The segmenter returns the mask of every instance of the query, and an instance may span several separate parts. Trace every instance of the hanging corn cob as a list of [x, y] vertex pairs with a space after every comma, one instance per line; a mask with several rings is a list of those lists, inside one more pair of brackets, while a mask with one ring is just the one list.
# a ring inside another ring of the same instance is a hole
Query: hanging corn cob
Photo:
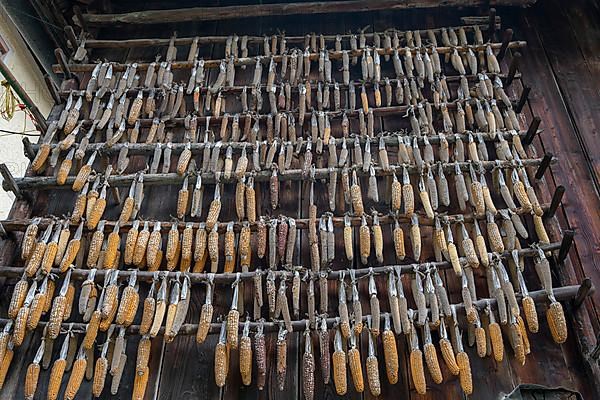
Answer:
[[163, 320], [166, 312], [167, 306], [167, 288], [168, 284], [167, 281], [166, 276], [163, 275], [160, 287], [157, 293], [155, 307], [154, 315], [152, 321], [149, 333], [149, 337], [156, 337], [162, 325]]
[[[342, 395], [346, 394], [347, 390], [347, 382], [346, 359], [346, 355], [343, 349], [341, 330], [337, 329], [335, 335], [334, 345], [333, 362], [333, 377], [337, 395]], [[322, 352], [322, 358], [324, 357]]]
[[231, 307], [227, 316], [227, 343], [229, 347], [233, 349], [237, 349], [238, 345], [239, 319], [240, 317], [238, 309], [239, 284], [240, 282], [240, 273], [237, 273], [235, 281], [232, 285], [233, 293]]
[[284, 327], [283, 325], [280, 325], [276, 346], [276, 369], [278, 389], [283, 392], [285, 386], [287, 365], [287, 339], [286, 339], [288, 331]]
[[[69, 346], [69, 342], [71, 337], [73, 334], [70, 329], [66, 334], [61, 348], [59, 358], [54, 361], [50, 374], [47, 395], [47, 400], [56, 400], [60, 389], [64, 374], [66, 366], [66, 360]], [[85, 366], [83, 369], [85, 370]]]
[[87, 364], [86, 356], [83, 347], [80, 347], [77, 357], [73, 365], [69, 379], [64, 394], [64, 398], [69, 400], [73, 400], [77, 394], [82, 383], [86, 368]]

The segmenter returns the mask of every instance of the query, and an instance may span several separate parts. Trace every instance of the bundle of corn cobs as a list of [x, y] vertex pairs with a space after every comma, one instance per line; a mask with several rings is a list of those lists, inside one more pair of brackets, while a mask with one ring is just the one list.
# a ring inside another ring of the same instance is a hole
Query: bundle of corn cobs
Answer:
[[[124, 367], [135, 364], [134, 399], [143, 399], [148, 381], [153, 341], [172, 342], [178, 334], [194, 334], [201, 345], [210, 333], [220, 335], [214, 350], [214, 376], [217, 387], [226, 385], [231, 358], [238, 357], [242, 384], [266, 387], [267, 366], [266, 342], [270, 331], [276, 344], [275, 367], [279, 391], [286, 388], [288, 335], [303, 330], [302, 382], [304, 398], [314, 399], [316, 372], [342, 396], [349, 390], [348, 375], [356, 391], [381, 395], [380, 369], [392, 385], [399, 381], [400, 367], [397, 340], [407, 340], [411, 379], [417, 393], [426, 393], [425, 369], [435, 384], [444, 382], [438, 354], [467, 395], [473, 391], [470, 363], [462, 338], [464, 332], [478, 356], [504, 360], [505, 340], [520, 364], [530, 351], [529, 334], [539, 330], [536, 306], [523, 276], [524, 268], [533, 264], [549, 307], [546, 313], [551, 334], [557, 344], [566, 341], [567, 331], [562, 305], [554, 298], [547, 254], [550, 241], [542, 220], [544, 208], [530, 182], [531, 168], [539, 164], [522, 145], [521, 120], [506, 92], [497, 55], [498, 43], [485, 43], [479, 26], [432, 30], [325, 36], [312, 34], [302, 38], [229, 36], [222, 61], [198, 58], [198, 38], [192, 41], [186, 59], [191, 68], [176, 71], [177, 49], [173, 38], [162, 61], [145, 64], [97, 63], [83, 91], [70, 92], [59, 120], [51, 123], [31, 164], [34, 173], [56, 175], [56, 185], [70, 185], [75, 194], [70, 214], [63, 219], [33, 218], [22, 239], [23, 276], [15, 285], [4, 330], [0, 335], [0, 388], [5, 381], [14, 353], [29, 332], [43, 327], [42, 341], [25, 377], [25, 398], [35, 397], [41, 369], [51, 368], [47, 399], [56, 399], [63, 381], [67, 381], [65, 398], [74, 399], [84, 377], [92, 381], [92, 395], [101, 396], [111, 375], [110, 393], [117, 394]], [[178, 200], [169, 207], [170, 221], [148, 219], [149, 185], [175, 185]], [[282, 205], [291, 193], [309, 198], [308, 218], [292, 217]], [[184, 325], [193, 293], [202, 291], [204, 301], [195, 326]], [[383, 117], [394, 115], [408, 119], [405, 129], [383, 131]], [[445, 284], [450, 279], [460, 283], [461, 304], [451, 304]], [[239, 83], [235, 72], [254, 67], [252, 82]], [[476, 277], [487, 281], [488, 294], [476, 293]], [[127, 360], [126, 344], [137, 346], [136, 360]], [[131, 159], [129, 152], [145, 155], [144, 169]], [[249, 43], [260, 42], [260, 53], [249, 59]], [[82, 62], [88, 55], [83, 41], [74, 58]], [[219, 69], [215, 81], [206, 80], [208, 68]], [[215, 316], [214, 301], [230, 311]], [[53, 361], [53, 344], [60, 343], [60, 356]], [[300, 246], [309, 248], [310, 260], [303, 259]], [[336, 293], [329, 293], [330, 281], [337, 281]], [[306, 181], [306, 185], [291, 186], [290, 181]], [[224, 206], [235, 203], [235, 215]], [[249, 291], [252, 304], [244, 304]]]

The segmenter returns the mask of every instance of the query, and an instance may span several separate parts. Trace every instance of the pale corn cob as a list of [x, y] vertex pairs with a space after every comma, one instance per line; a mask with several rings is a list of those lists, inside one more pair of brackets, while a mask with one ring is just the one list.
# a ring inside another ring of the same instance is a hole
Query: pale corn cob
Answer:
[[315, 387], [314, 386], [314, 380], [315, 360], [314, 355], [312, 351], [312, 340], [310, 334], [309, 326], [307, 323], [307, 328], [304, 335], [305, 337], [305, 350], [303, 355], [302, 366], [302, 378], [304, 398], [306, 400], [313, 400]]
[[411, 214], [411, 224], [409, 234], [410, 232], [411, 245], [413, 253], [413, 257], [417, 262], [420, 260], [422, 244], [421, 243], [421, 233], [419, 225], [418, 216], [415, 214]]
[[35, 245], [31, 255], [26, 264], [25, 271], [27, 277], [32, 277], [39, 269], [43, 259], [46, 252], [47, 243], [50, 238], [52, 231], [52, 223], [46, 229], [40, 241], [38, 241]]
[[447, 246], [449, 258], [454, 271], [458, 276], [462, 275], [462, 269], [455, 244], [451, 241], [452, 239], [451, 235], [450, 234], [448, 239], [449, 241]]
[[[238, 346], [238, 334], [239, 314], [238, 310], [232, 308], [229, 312], [227, 316], [227, 343], [230, 348], [236, 349]], [[235, 303], [237, 307], [237, 296], [234, 295]], [[235, 289], [237, 291], [237, 285]]]
[[218, 387], [223, 387], [228, 373], [228, 355], [226, 343], [226, 326], [227, 322], [225, 320], [221, 326], [219, 340], [215, 348], [214, 363], [214, 368], [215, 382]]
[[127, 359], [127, 355], [123, 352], [120, 356], [119, 364], [117, 368], [114, 372], [111, 371], [112, 378], [111, 385], [111, 393], [114, 397], [118, 392], [122, 376]]
[[530, 343], [527, 333], [527, 329], [524, 321], [523, 319], [520, 315], [516, 317], [516, 319], [517, 323], [520, 334], [521, 335], [524, 347], [524, 351], [525, 355], [526, 355], [530, 354], [531, 350]]
[[184, 180], [181, 188], [178, 193], [178, 197], [177, 201], [176, 212], [177, 218], [182, 219], [187, 213], [188, 206], [189, 200], [188, 177], [186, 176]]
[[[333, 359], [333, 372], [334, 384], [336, 389], [336, 393], [341, 396], [347, 393], [347, 380], [346, 359], [346, 355], [342, 348], [342, 341], [341, 334], [339, 330], [337, 330], [334, 344], [335, 350], [332, 357]], [[322, 357], [326, 357], [329, 355], [323, 355], [322, 353]]]
[[362, 223], [359, 232], [359, 243], [361, 260], [362, 264], [366, 265], [368, 263], [368, 259], [370, 254], [371, 243], [369, 227], [368, 226], [364, 214], [362, 218]]
[[398, 382], [399, 372], [399, 366], [398, 355], [395, 337], [394, 333], [389, 329], [389, 315], [386, 315], [386, 326], [382, 334], [382, 338], [387, 378], [389, 383], [393, 385]]
[[434, 218], [434, 213], [428, 192], [427, 191], [422, 176], [418, 183], [419, 197], [423, 206], [427, 218], [432, 219]]
[[188, 142], [179, 157], [176, 169], [177, 174], [181, 176], [183, 176], [187, 170], [189, 164], [192, 157], [191, 146], [192, 145]]
[[399, 212], [401, 208], [402, 200], [402, 186], [394, 172], [393, 178], [391, 189], [391, 203], [392, 211]]
[[218, 225], [216, 222], [212, 229], [208, 235], [207, 246], [209, 256], [211, 261], [211, 272], [213, 273], [217, 272], [219, 261], [219, 248]]
[[460, 380], [460, 384], [463, 391], [466, 395], [472, 394], [473, 390], [472, 378], [471, 371], [470, 363], [468, 355], [464, 351], [460, 351], [456, 356], [457, 365], [459, 366], [460, 372], [459, 376]]
[[242, 383], [247, 386], [251, 384], [252, 372], [252, 345], [251, 340], [249, 336], [249, 324], [250, 320], [248, 319], [244, 326], [243, 334], [240, 340], [239, 351], [239, 362], [240, 374], [242, 379]]
[[86, 195], [88, 187], [87, 182], [82, 191], [77, 195], [71, 215], [70, 221], [73, 223], [79, 223], [82, 217], [86, 210], [87, 197]]
[[531, 333], [537, 333], [539, 329], [538, 317], [536, 309], [535, 303], [531, 297], [528, 295], [522, 298], [522, 305], [526, 320], [528, 328]]
[[149, 294], [144, 301], [142, 317], [140, 324], [139, 332], [141, 336], [148, 334], [150, 330], [153, 320], [155, 311], [156, 303], [153, 297], [154, 289], [154, 281], [153, 285], [150, 290]]
[[369, 386], [370, 391], [373, 396], [378, 397], [381, 393], [381, 384], [379, 374], [378, 358], [375, 355], [372, 336], [369, 336], [369, 356], [367, 357], [366, 364], [367, 378]]
[[226, 230], [224, 237], [224, 252], [225, 258], [224, 273], [232, 273], [234, 269], [235, 259], [235, 235], [233, 229], [233, 222], [229, 222], [227, 225]]
[[139, 375], [143, 374], [148, 365], [150, 357], [151, 347], [151, 341], [149, 335], [145, 335], [140, 339], [137, 350], [136, 365], [136, 374]]
[[64, 256], [67, 246], [69, 242], [70, 235], [69, 224], [69, 220], [64, 220], [62, 224], [62, 229], [59, 234], [57, 251], [55, 257], [54, 262], [54, 266], [59, 266]]
[[82, 191], [82, 193], [86, 192], [87, 194], [86, 198], [84, 202], [85, 212], [85, 219], [88, 220], [94, 208], [95, 203], [97, 200], [100, 194], [98, 191], [98, 188], [100, 184], [100, 176], [97, 176], [92, 186], [92, 189], [88, 191], [86, 190], [89, 184], [87, 182]]
[[144, 224], [143, 229], [137, 234], [137, 238], [133, 254], [133, 259], [132, 257], [133, 264], [137, 266], [141, 266], [145, 258], [146, 253], [151, 232], [149, 230], [148, 224], [147, 220]]
[[498, 226], [494, 220], [493, 214], [489, 213], [487, 215], [487, 227], [488, 239], [492, 251], [498, 253], [503, 253], [505, 248]]
[[187, 271], [191, 262], [192, 258], [193, 240], [193, 227], [192, 223], [188, 223], [185, 227], [182, 234], [181, 243], [181, 263], [187, 265], [186, 269], [182, 267], [182, 271]]
[[161, 222], [157, 220], [154, 224], [153, 232], [151, 232], [147, 243], [146, 252], [146, 259], [147, 265], [153, 265], [158, 253], [161, 249], [162, 242], [161, 231]]
[[418, 393], [422, 395], [426, 393], [426, 385], [424, 371], [423, 360], [423, 356], [421, 350], [417, 348], [410, 351], [410, 365], [411, 375], [415, 389]]
[[221, 206], [220, 193], [219, 187], [218, 183], [215, 187], [215, 192], [213, 201], [211, 202], [206, 221], [206, 228], [210, 231], [217, 222], [221, 210]]
[[95, 267], [98, 261], [104, 239], [104, 231], [105, 221], [100, 221], [98, 225], [97, 229], [92, 235], [90, 243], [88, 247], [88, 256], [86, 262], [87, 267], [91, 268]]
[[235, 196], [235, 204], [236, 214], [239, 220], [244, 220], [246, 213], [245, 207], [246, 203], [245, 198], [246, 198], [245, 194], [246, 186], [244, 176], [236, 183]]
[[86, 226], [89, 230], [96, 228], [105, 210], [106, 204], [106, 182], [102, 189], [100, 196], [95, 203], [92, 211], [86, 222]]
[[106, 247], [104, 254], [103, 265], [104, 269], [112, 269], [116, 268], [118, 263], [117, 254], [119, 252], [120, 242], [119, 227], [119, 223], [116, 221], [113, 231], [108, 235]]
[[355, 215], [360, 216], [364, 215], [364, 208], [361, 191], [356, 174], [356, 171], [353, 171], [352, 180], [352, 184], [350, 188], [350, 192], [351, 200], [353, 208]]
[[127, 119], [127, 124], [131, 125], [135, 124], [139, 117], [141, 113], [143, 104], [143, 92], [139, 91], [137, 97], [132, 101], [131, 105]]
[[155, 311], [151, 327], [149, 333], [149, 337], [155, 337], [158, 333], [162, 324], [165, 314], [167, 306], [167, 281], [165, 277], [163, 277], [159, 290], [158, 290], [155, 307]]
[[508, 328], [511, 340], [510, 339], [510, 343], [512, 347], [514, 352], [515, 358], [520, 365], [524, 365], [526, 360], [525, 346], [518, 323], [516, 321], [513, 316], [510, 317], [513, 321], [509, 324]]
[[148, 367], [146, 367], [141, 374], [136, 374], [134, 381], [133, 389], [132, 394], [132, 400], [144, 400], [148, 381], [149, 373], [150, 372]]
[[382, 264], [384, 260], [383, 257], [383, 238], [382, 229], [379, 223], [379, 218], [375, 211], [373, 217], [373, 227], [372, 225], [374, 247], [376, 258], [378, 263]]
[[66, 321], [70, 318], [72, 310], [75, 294], [75, 287], [73, 283], [70, 283], [67, 288], [67, 290], [65, 296], [66, 301], [65, 302], [65, 309], [63, 315], [63, 320]]
[[463, 223], [461, 223], [462, 236], [463, 238], [462, 243], [462, 247], [465, 254], [468, 265], [472, 268], [479, 268], [479, 259], [476, 251], [475, 246], [466, 229]]
[[556, 343], [561, 344], [565, 342], [567, 338], [568, 334], [565, 317], [562, 305], [558, 302], [553, 299], [550, 305], [547, 310], [546, 315], [550, 332], [553, 338]]
[[64, 312], [66, 305], [66, 298], [63, 293], [54, 299], [52, 306], [52, 308], [47, 327], [48, 335], [49, 338], [54, 339], [59, 335], [61, 324], [63, 320]]
[[518, 201], [521, 206], [524, 213], [528, 213], [532, 211], [532, 205], [527, 195], [526, 189], [523, 183], [519, 180], [517, 170], [516, 172], [516, 168], [513, 172], [513, 188], [514, 194]]
[[266, 362], [267, 358], [266, 353], [265, 338], [263, 332], [263, 325], [260, 323], [257, 332], [255, 336], [255, 351], [256, 355], [257, 375], [256, 382], [258, 390], [263, 390], [266, 382]]
[[[478, 356], [482, 358], [486, 357], [487, 351], [487, 342], [485, 329], [479, 325], [476, 325], [474, 332], [476, 348]], [[480, 324], [478, 320], [476, 324]]]
[[456, 376], [459, 375], [460, 371], [459, 367], [455, 358], [455, 357], [451, 342], [445, 337], [440, 339], [439, 343], [442, 356], [446, 365], [450, 371], [452, 375]]
[[[156, 255], [155, 260], [153, 264], [146, 266], [148, 267], [148, 271], [151, 272], [157, 271], [159, 270], [162, 263], [163, 254], [163, 250], [159, 250]], [[169, 268], [173, 269], [175, 267], [168, 265], [171, 263], [167, 263], [167, 269]], [[145, 260], [144, 258], [143, 263], [145, 263], [146, 259]]]
[[550, 240], [546, 230], [543, 223], [542, 217], [539, 216], [535, 214], [533, 214], [533, 220], [536, 233], [538, 238], [538, 242], [541, 244], [549, 244]]
[[83, 380], [84, 375], [86, 371], [87, 361], [85, 357], [82, 355], [75, 360], [71, 372], [65, 391], [64, 396], [65, 400], [74, 400], [80, 387]]
[[246, 212], [246, 216], [249, 222], [252, 223], [256, 222], [256, 194], [254, 186], [254, 180], [251, 176], [245, 189], [245, 197], [246, 201], [245, 206]]
[[212, 277], [211, 279], [212, 273], [209, 276], [209, 281], [207, 287], [206, 300], [202, 307], [199, 321], [198, 330], [196, 336], [196, 343], [203, 343], [207, 336], [210, 329], [210, 325], [212, 321], [213, 312], [212, 297]]
[[168, 233], [166, 252], [166, 257], [167, 261], [171, 261], [176, 258], [177, 254], [177, 249], [179, 246], [179, 234], [177, 222], [173, 222], [171, 225], [171, 228]]
[[412, 215], [414, 212], [415, 203], [414, 198], [414, 193], [406, 168], [403, 168], [403, 172], [404, 178], [403, 176], [402, 195], [402, 202], [404, 205], [404, 211], [406, 215]]
[[135, 202], [133, 197], [129, 196], [125, 199], [118, 221], [118, 222], [122, 224], [128, 221], [131, 217], [133, 213], [134, 207]]

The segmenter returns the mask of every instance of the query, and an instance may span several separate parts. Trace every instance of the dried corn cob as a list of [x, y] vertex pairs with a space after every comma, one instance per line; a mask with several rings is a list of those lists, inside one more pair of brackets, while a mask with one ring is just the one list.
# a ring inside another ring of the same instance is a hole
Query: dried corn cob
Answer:
[[234, 290], [233, 295], [231, 306], [227, 318], [227, 343], [230, 348], [237, 349], [238, 345], [239, 317], [240, 317], [238, 309], [239, 283], [240, 275], [241, 274], [237, 273], [236, 280], [232, 286]]
[[54, 266], [59, 266], [68, 245], [70, 236], [69, 221], [65, 219], [62, 222], [62, 226], [57, 243], [58, 244], [57, 249], [53, 263]]
[[144, 301], [142, 317], [140, 324], [140, 335], [145, 335], [149, 333], [154, 317], [155, 313], [156, 303], [154, 296], [155, 287], [157, 280], [154, 278], [150, 289], [148, 295]]
[[164, 275], [162, 279], [161, 285], [157, 293], [156, 301], [155, 310], [153, 321], [149, 333], [149, 337], [155, 337], [158, 333], [162, 324], [166, 312], [167, 304], [167, 281]]
[[60, 225], [56, 225], [55, 229], [51, 239], [46, 246], [44, 254], [40, 266], [40, 271], [45, 275], [49, 274], [55, 259], [58, 249], [58, 241], [60, 236], [61, 230]]
[[47, 400], [56, 400], [60, 389], [64, 374], [66, 366], [66, 361], [69, 345], [70, 338], [72, 334], [70, 330], [66, 335], [61, 349], [59, 358], [54, 362], [51, 370], [48, 387], [47, 396]]
[[418, 340], [415, 328], [412, 327], [410, 335], [411, 350], [410, 351], [410, 365], [411, 375], [415, 389], [418, 393], [422, 395], [426, 393], [426, 384], [424, 372], [423, 359], [423, 355], [421, 351], [418, 346]]
[[219, 340], [215, 348], [214, 365], [215, 382], [218, 387], [224, 387], [228, 371], [227, 349], [226, 346], [226, 320], [222, 323]]
[[344, 338], [349, 338], [351, 334], [350, 327], [350, 323], [347, 304], [346, 297], [346, 292], [344, 280], [345, 276], [345, 272], [343, 270], [340, 274], [340, 279], [338, 285], [338, 306], [339, 324], [339, 328]]
[[344, 228], [343, 232], [344, 244], [345, 254], [348, 261], [353, 261], [353, 241], [352, 228], [349, 215], [346, 214], [344, 217]]
[[287, 363], [287, 341], [286, 337], [288, 331], [281, 325], [280, 328], [276, 345], [276, 364], [277, 382], [279, 390], [282, 391], [284, 390], [286, 377]]
[[140, 339], [137, 350], [136, 365], [136, 374], [139, 375], [143, 374], [148, 365], [150, 357], [151, 349], [151, 341], [149, 335], [145, 335]]
[[32, 253], [35, 247], [37, 234], [39, 230], [40, 217], [35, 217], [27, 227], [24, 233], [21, 246], [21, 258], [24, 260], [28, 260]]
[[73, 400], [77, 394], [81, 385], [84, 375], [86, 370], [87, 362], [83, 348], [80, 348], [78, 356], [73, 365], [71, 373], [65, 391], [64, 398], [67, 400]]
[[362, 222], [361, 226], [359, 230], [359, 239], [361, 260], [362, 264], [367, 265], [370, 252], [371, 244], [369, 227], [368, 227], [365, 216], [363, 214], [362, 218]]
[[[37, 152], [35, 157], [31, 163], [31, 167], [33, 172], [38, 173], [41, 171], [47, 159], [50, 154], [51, 148], [50, 142], [53, 137], [57, 127], [56, 124], [50, 124], [49, 128], [45, 136], [47, 136], [41, 144]], [[52, 132], [48, 137], [48, 135], [48, 131]]]
[[90, 230], [96, 228], [104, 212], [106, 205], [106, 196], [107, 182], [103, 186], [99, 197], [94, 204], [92, 211], [88, 218], [86, 222], [86, 227]]
[[85, 165], [81, 167], [76, 177], [72, 186], [72, 190], [76, 192], [81, 191], [88, 179], [92, 170], [92, 166], [94, 162], [97, 153], [95, 151], [90, 157]]
[[553, 338], [556, 343], [561, 344], [565, 342], [567, 338], [568, 334], [565, 317], [562, 305], [555, 300], [553, 296], [549, 296], [551, 303], [547, 310], [546, 315], [550, 332]]
[[8, 313], [8, 318], [14, 319], [21, 308], [27, 296], [29, 289], [29, 285], [27, 279], [27, 275], [23, 274], [21, 278], [15, 285], [9, 306]]
[[124, 257], [123, 257], [125, 265], [131, 265], [133, 262], [134, 255], [136, 247], [139, 231], [139, 226], [140, 220], [135, 220], [132, 225], [132, 226], [128, 232], [126, 237], [125, 244]]
[[120, 383], [124, 369], [127, 360], [127, 356], [124, 351], [119, 357], [119, 364], [117, 368], [114, 372], [111, 371], [112, 378], [111, 385], [111, 393], [113, 396], [117, 394], [119, 389]]
[[184, 149], [181, 153], [179, 157], [176, 169], [177, 174], [181, 176], [183, 176], [187, 170], [189, 164], [192, 157], [191, 146], [190, 142], [187, 142]]
[[213, 285], [213, 280], [214, 274], [209, 274], [206, 296], [205, 304], [202, 306], [196, 339], [197, 343], [203, 343], [209, 331], [213, 313], [212, 299]]
[[362, 216], [364, 213], [364, 209], [361, 191], [356, 174], [356, 171], [353, 171], [352, 176], [352, 184], [350, 188], [350, 194], [353, 208], [354, 212], [357, 216]]
[[468, 355], [464, 352], [462, 344], [462, 336], [459, 330], [457, 325], [455, 325], [457, 347], [456, 361], [460, 371], [459, 375], [461, 388], [466, 395], [472, 394], [473, 390], [470, 362]]
[[51, 339], [56, 339], [59, 334], [62, 321], [63, 321], [65, 308], [66, 308], [66, 294], [69, 286], [71, 274], [71, 270], [68, 270], [64, 281], [61, 288], [59, 295], [53, 300], [51, 313], [49, 319], [47, 327], [48, 337]]
[[109, 235], [107, 241], [106, 248], [104, 253], [103, 266], [106, 269], [113, 269], [117, 267], [118, 260], [117, 255], [119, 251], [120, 241], [119, 228], [119, 222], [117, 221], [114, 226], [113, 230]]
[[430, 199], [429, 194], [426, 189], [424, 181], [422, 176], [421, 176], [418, 183], [419, 197], [423, 206], [424, 210], [426, 214], [427, 218], [432, 219], [434, 218], [434, 213]]
[[[158, 253], [161, 249], [162, 242], [161, 231], [161, 222], [157, 220], [154, 224], [153, 232], [151, 232], [147, 243], [146, 252], [146, 261], [147, 265], [153, 265]], [[139, 241], [139, 234], [138, 239]]]
[[[347, 390], [347, 383], [346, 360], [346, 355], [342, 347], [342, 338], [340, 330], [338, 329], [335, 336], [334, 347], [335, 349], [333, 355], [333, 377], [337, 395], [342, 395], [346, 394]], [[322, 358], [324, 357], [322, 353]]]
[[387, 378], [390, 384], [395, 384], [398, 382], [399, 372], [399, 365], [397, 347], [394, 333], [390, 329], [390, 321], [389, 314], [385, 314], [385, 318], [384, 329], [382, 335], [385, 362]]
[[303, 390], [305, 400], [314, 400], [314, 379], [315, 361], [314, 356], [312, 350], [312, 340], [310, 336], [309, 324], [307, 322], [307, 327], [304, 334], [305, 340], [305, 348], [303, 356], [302, 372]]
[[72, 309], [75, 293], [75, 287], [73, 283], [70, 283], [67, 288], [67, 290], [65, 296], [66, 299], [65, 304], [65, 308], [63, 316], [63, 320], [65, 321], [69, 319], [72, 311]]
[[424, 336], [425, 336], [423, 349], [425, 357], [426, 364], [429, 372], [433, 380], [436, 384], [440, 384], [443, 380], [442, 373], [439, 364], [437, 352], [435, 347], [431, 341], [431, 336], [428, 322], [424, 326]]
[[134, 384], [132, 394], [132, 400], [142, 400], [144, 399], [148, 381], [149, 373], [150, 372], [147, 366], [142, 373], [135, 376], [134, 380]]
[[134, 200], [136, 185], [136, 180], [133, 180], [132, 184], [131, 184], [129, 193], [123, 204], [118, 222], [122, 224], [129, 221], [133, 215], [135, 203], [135, 198]]
[[447, 246], [448, 250], [448, 255], [454, 271], [458, 276], [462, 276], [462, 269], [457, 250], [456, 246], [453, 241], [452, 231], [449, 225], [447, 227], [447, 238], [448, 242]]
[[210, 231], [217, 222], [220, 213], [221, 207], [221, 200], [219, 187], [218, 183], [215, 188], [214, 198], [210, 205], [206, 222], [206, 228]]
[[452, 375], [456, 376], [460, 374], [460, 369], [457, 363], [452, 345], [450, 341], [447, 337], [447, 333], [444, 321], [442, 318], [440, 328], [440, 341], [439, 341], [441, 353], [445, 363]]
[[189, 199], [188, 180], [187, 175], [184, 179], [182, 186], [178, 193], [176, 212], [177, 218], [183, 218], [187, 213]]
[[139, 295], [135, 287], [137, 280], [137, 276], [136, 271], [133, 271], [129, 278], [128, 284], [123, 291], [117, 313], [116, 320], [116, 324], [127, 326], [131, 323], [136, 313], [139, 303]]
[[37, 389], [40, 370], [40, 363], [43, 357], [45, 346], [45, 339], [46, 338], [42, 337], [40, 345], [36, 353], [32, 362], [28, 367], [26, 372], [26, 376], [24, 386], [24, 397], [28, 400], [32, 400], [34, 397]]
[[251, 384], [252, 372], [252, 347], [251, 340], [249, 336], [249, 325], [250, 321], [248, 318], [244, 326], [242, 336], [240, 340], [240, 347], [239, 362], [240, 374], [242, 378], [242, 383], [247, 386]]
[[211, 261], [211, 272], [216, 273], [218, 268], [219, 260], [219, 248], [218, 223], [215, 223], [212, 229], [208, 235], [207, 245], [208, 253], [209, 257]]
[[404, 205], [404, 211], [406, 215], [412, 215], [414, 212], [414, 203], [415, 205], [414, 196], [414, 192], [409, 177], [407, 168], [403, 166], [403, 171], [402, 194], [402, 202]]
[[104, 389], [105, 382], [108, 371], [108, 363], [107, 354], [108, 350], [109, 340], [107, 339], [102, 348], [100, 357], [96, 361], [94, 371], [93, 381], [92, 388], [92, 395], [95, 397], [99, 397]]
[[262, 320], [257, 329], [257, 333], [255, 335], [255, 348], [257, 371], [257, 387], [260, 391], [264, 388], [266, 381], [266, 353], [265, 338], [263, 332], [263, 327]]
[[391, 205], [392, 211], [399, 212], [401, 208], [402, 200], [402, 186], [400, 182], [399, 182], [395, 173], [393, 173], [392, 176], [393, 178], [391, 190]]
[[373, 227], [372, 225], [374, 246], [376, 258], [378, 263], [382, 264], [384, 260], [383, 259], [383, 236], [381, 227], [379, 224], [379, 217], [375, 211], [373, 214]]
[[169, 230], [168, 235], [166, 251], [166, 258], [168, 262], [172, 261], [178, 257], [177, 250], [179, 246], [179, 236], [178, 225], [176, 221], [171, 224], [171, 229]]

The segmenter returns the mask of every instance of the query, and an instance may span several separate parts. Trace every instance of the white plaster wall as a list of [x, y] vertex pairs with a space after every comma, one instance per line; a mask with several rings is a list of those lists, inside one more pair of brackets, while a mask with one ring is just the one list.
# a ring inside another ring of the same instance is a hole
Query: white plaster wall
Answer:
[[[3, 60], [11, 70], [17, 80], [33, 100], [44, 116], [48, 115], [53, 105], [53, 101], [44, 82], [42, 74], [19, 32], [0, 6], [0, 35], [9, 48], [9, 52], [3, 56]], [[0, 163], [6, 163], [14, 176], [19, 177], [23, 176], [29, 163], [23, 152], [22, 135], [11, 135], [0, 131]], [[34, 125], [24, 111], [16, 111], [11, 121], [0, 118], [0, 130], [19, 132], [27, 131], [29, 138], [33, 143], [38, 142], [39, 132], [35, 131]], [[0, 219], [6, 219], [14, 199], [13, 193], [8, 193], [0, 188]], [[0, 81], [5, 80], [0, 73]], [[0, 92], [4, 90], [0, 86]]]

